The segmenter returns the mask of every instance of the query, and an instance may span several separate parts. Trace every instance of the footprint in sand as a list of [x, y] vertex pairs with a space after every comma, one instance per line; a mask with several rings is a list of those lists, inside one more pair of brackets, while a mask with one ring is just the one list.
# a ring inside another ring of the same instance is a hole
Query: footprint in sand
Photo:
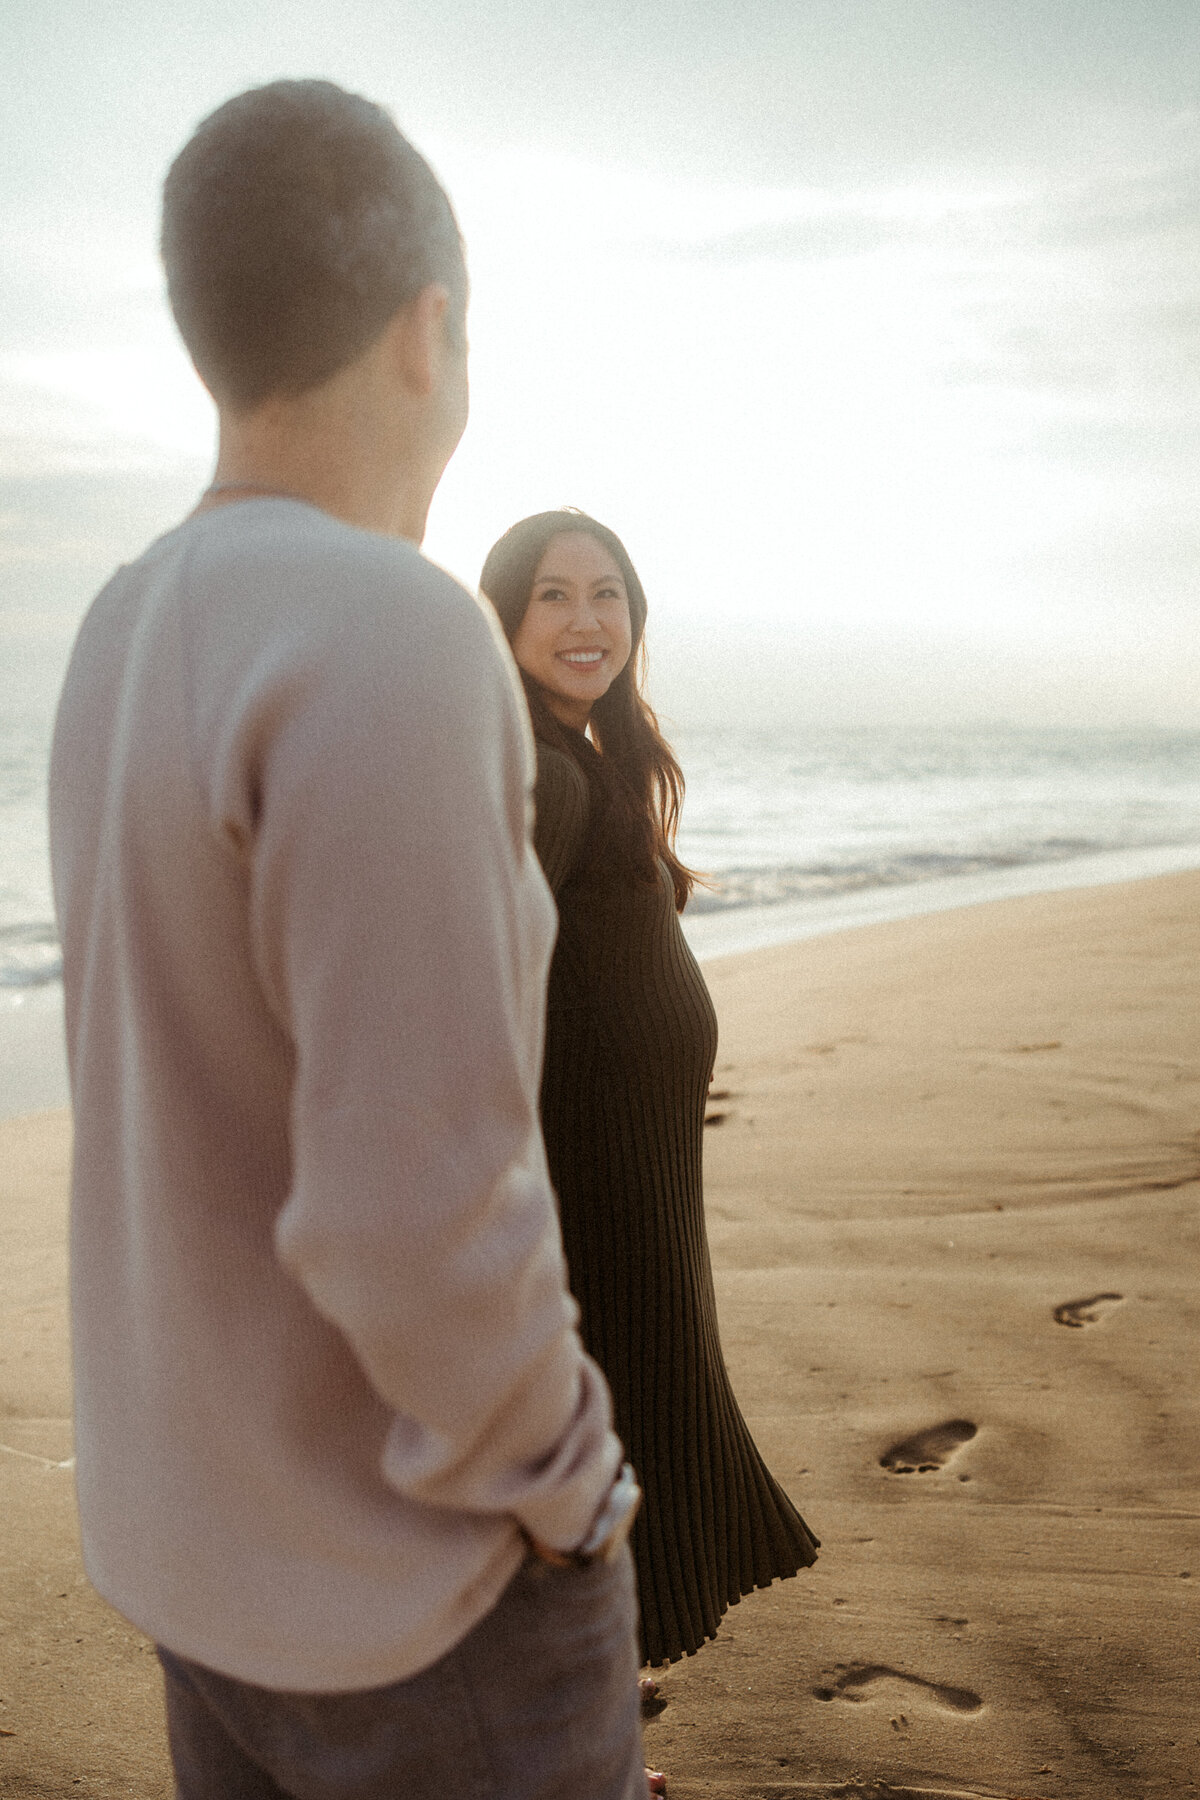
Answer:
[[729, 1109], [714, 1106], [714, 1103], [725, 1102], [736, 1097], [730, 1089], [710, 1089], [706, 1101], [706, 1111], [703, 1123], [705, 1127], [716, 1127], [722, 1125], [730, 1115]]
[[879, 1460], [881, 1467], [892, 1473], [901, 1475], [935, 1472], [944, 1467], [961, 1447], [977, 1435], [977, 1426], [969, 1420], [955, 1419], [915, 1433], [889, 1448]]
[[[895, 1683], [930, 1700], [942, 1709], [959, 1714], [973, 1714], [982, 1710], [984, 1702], [974, 1690], [938, 1683], [882, 1665], [851, 1664], [841, 1665], [822, 1683], [811, 1690], [816, 1699], [827, 1702], [837, 1699], [858, 1703], [873, 1699], [880, 1684]], [[905, 1714], [899, 1714], [906, 1727], [908, 1722]]]
[[1060, 1304], [1054, 1308], [1053, 1314], [1055, 1321], [1064, 1326], [1079, 1328], [1098, 1322], [1108, 1309], [1122, 1302], [1124, 1297], [1117, 1292], [1105, 1292], [1086, 1298]]

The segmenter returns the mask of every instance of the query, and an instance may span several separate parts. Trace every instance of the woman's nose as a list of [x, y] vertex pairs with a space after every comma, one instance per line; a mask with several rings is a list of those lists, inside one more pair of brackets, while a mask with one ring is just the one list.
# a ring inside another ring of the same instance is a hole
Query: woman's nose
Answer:
[[577, 632], [594, 630], [598, 624], [598, 615], [590, 599], [583, 599], [578, 602], [574, 610], [571, 621], [571, 629]]

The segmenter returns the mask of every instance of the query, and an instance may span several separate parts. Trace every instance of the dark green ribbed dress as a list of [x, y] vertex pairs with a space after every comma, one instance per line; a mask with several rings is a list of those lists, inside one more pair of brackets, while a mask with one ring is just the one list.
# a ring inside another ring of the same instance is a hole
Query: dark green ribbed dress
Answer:
[[[701, 1171], [703, 1116], [716, 1050], [716, 1018], [704, 980], [683, 936], [665, 866], [656, 887], [619, 876], [601, 880], [581, 869], [591, 802], [589, 784], [575, 760], [539, 743], [535, 846], [559, 906], [560, 928], [550, 976], [542, 1117], [552, 1177], [558, 1194], [571, 1286], [581, 1306], [583, 1339], [612, 1387], [616, 1426], [642, 1483], [646, 1499], [632, 1536], [641, 1602], [643, 1660], [655, 1665], [692, 1653], [714, 1634], [729, 1603], [815, 1561], [817, 1542], [762, 1461], [733, 1395], [721, 1350], [703, 1209]], [[581, 756], [597, 754], [581, 737]]]

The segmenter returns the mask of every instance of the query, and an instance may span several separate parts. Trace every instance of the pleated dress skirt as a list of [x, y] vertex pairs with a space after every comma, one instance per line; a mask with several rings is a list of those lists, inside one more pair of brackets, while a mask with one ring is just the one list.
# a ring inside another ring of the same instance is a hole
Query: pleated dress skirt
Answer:
[[723, 1613], [742, 1596], [813, 1564], [819, 1543], [762, 1460], [733, 1395], [721, 1348], [702, 1200], [702, 1120], [716, 1052], [716, 1019], [706, 985], [681, 932], [667, 872], [659, 884], [564, 885], [559, 891], [560, 933], [551, 974], [542, 1112], [551, 1172], [558, 1194], [571, 1286], [581, 1306], [583, 1340], [610, 1380], [617, 1428], [646, 1495], [632, 1539], [638, 1577], [644, 1662], [658, 1666], [692, 1653], [716, 1633]]

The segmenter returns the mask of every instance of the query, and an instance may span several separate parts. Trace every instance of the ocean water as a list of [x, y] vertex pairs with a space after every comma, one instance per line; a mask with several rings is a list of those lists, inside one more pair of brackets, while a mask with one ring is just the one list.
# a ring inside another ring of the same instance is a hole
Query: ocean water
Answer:
[[[893, 895], [892, 910], [922, 910], [916, 884], [969, 896], [973, 884], [943, 890], [946, 879], [1029, 871], [1025, 887], [1060, 885], [1068, 864], [1090, 869], [1098, 856], [1170, 846], [1192, 847], [1200, 865], [1200, 732], [1006, 729], [813, 730], [799, 723], [787, 731], [685, 731], [675, 742], [689, 784], [679, 845], [686, 862], [707, 874], [711, 885], [697, 890], [688, 915], [698, 926], [706, 915], [736, 911], [789, 920], [789, 935], [805, 935], [804, 920], [830, 917], [830, 901]], [[12, 999], [58, 981], [60, 964], [50, 894], [44, 813], [50, 724], [43, 711], [9, 702], [0, 712], [0, 986]]]
[[686, 862], [713, 877], [712, 888], [698, 890], [691, 905], [697, 912], [802, 900], [1098, 856], [1103, 853], [1170, 845], [1200, 845], [1200, 732], [1018, 729], [1010, 728], [809, 731], [800, 726], [789, 732], [682, 735], [675, 744], [689, 785], [679, 846]]

